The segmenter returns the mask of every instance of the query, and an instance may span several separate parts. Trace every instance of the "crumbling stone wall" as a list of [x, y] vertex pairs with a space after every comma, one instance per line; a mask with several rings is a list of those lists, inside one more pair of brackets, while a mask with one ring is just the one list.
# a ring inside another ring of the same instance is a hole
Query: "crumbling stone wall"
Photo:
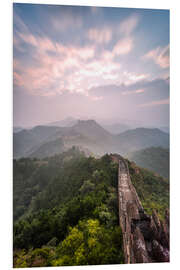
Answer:
[[130, 178], [128, 166], [125, 160], [121, 157], [119, 157], [119, 163], [118, 186], [119, 208], [119, 219], [120, 225], [122, 229], [123, 235], [123, 241], [124, 249], [125, 263], [138, 263], [161, 262], [169, 262], [169, 211], [167, 210], [165, 214], [165, 220], [161, 222], [155, 210], [151, 217], [145, 213], [140, 200]]

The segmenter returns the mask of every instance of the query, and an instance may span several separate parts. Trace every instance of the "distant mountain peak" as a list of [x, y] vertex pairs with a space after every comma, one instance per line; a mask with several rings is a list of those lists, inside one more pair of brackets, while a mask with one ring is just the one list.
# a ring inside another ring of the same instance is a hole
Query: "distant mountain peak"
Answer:
[[94, 120], [92, 119], [88, 119], [90, 120], [78, 120], [78, 122], [72, 127], [74, 130], [82, 135], [92, 139], [94, 142], [99, 143], [100, 143], [100, 141], [106, 140], [113, 136]]
[[149, 133], [147, 134], [154, 133], [163, 133], [161, 134], [166, 133], [158, 128], [152, 128], [140, 127], [136, 127], [138, 128], [128, 130], [120, 134], [133, 133], [143, 133], [141, 132], [145, 133]]
[[93, 125], [91, 124], [96, 125], [100, 126], [96, 121], [92, 119], [86, 120], [81, 120], [79, 119], [76, 125], [78, 124], [87, 125]]

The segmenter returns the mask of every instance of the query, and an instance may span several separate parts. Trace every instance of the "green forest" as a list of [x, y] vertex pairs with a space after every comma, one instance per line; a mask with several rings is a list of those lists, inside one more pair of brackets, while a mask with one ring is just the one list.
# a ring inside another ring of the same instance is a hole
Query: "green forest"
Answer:
[[149, 148], [143, 149], [133, 152], [130, 153], [126, 155], [128, 159], [134, 161], [138, 166], [149, 169], [150, 170], [155, 172], [165, 178], [169, 178], [169, 153], [169, 149], [165, 149], [161, 147], [151, 147]]
[[[75, 265], [124, 264], [122, 232], [119, 225], [117, 188], [118, 184], [118, 164], [113, 162], [110, 155], [105, 154], [102, 158], [87, 157], [80, 151], [74, 147], [66, 152], [46, 158], [41, 159], [33, 158], [23, 158], [13, 161], [13, 175], [14, 179], [13, 188], [13, 201], [14, 205], [13, 214], [14, 215], [13, 242], [14, 267], [64, 266]], [[162, 220], [165, 209], [169, 207], [169, 185], [168, 180], [156, 175], [152, 172], [138, 167], [135, 164], [128, 161], [130, 176], [145, 209], [147, 213], [151, 214], [152, 209], [156, 209]]]

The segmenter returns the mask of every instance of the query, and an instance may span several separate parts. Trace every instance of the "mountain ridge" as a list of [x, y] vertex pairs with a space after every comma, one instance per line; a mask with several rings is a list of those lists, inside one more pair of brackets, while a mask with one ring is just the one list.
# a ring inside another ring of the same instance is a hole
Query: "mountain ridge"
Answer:
[[[166, 133], [156, 128], [153, 129], [141, 128], [132, 129], [116, 135], [109, 132], [95, 121], [96, 120], [90, 119], [92, 120], [79, 120], [71, 127], [41, 126], [37, 126], [29, 130], [23, 130], [17, 133], [14, 133], [14, 146], [14, 157], [17, 158], [24, 156], [34, 156], [36, 151], [43, 145], [47, 143], [50, 145], [56, 144], [58, 142], [57, 139], [61, 138], [66, 149], [71, 148], [73, 145], [81, 147], [86, 148], [91, 152], [98, 155], [102, 155], [106, 153], [115, 152], [122, 154], [150, 147], [156, 147], [160, 146], [165, 148], [169, 148], [169, 135]], [[51, 155], [55, 152], [48, 150], [48, 146], [45, 146], [50, 155]]]

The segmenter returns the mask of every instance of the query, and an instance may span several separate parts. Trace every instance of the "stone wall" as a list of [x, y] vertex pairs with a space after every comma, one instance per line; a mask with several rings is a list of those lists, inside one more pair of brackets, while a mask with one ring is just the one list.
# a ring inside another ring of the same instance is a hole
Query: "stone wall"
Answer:
[[[160, 221], [156, 211], [153, 211], [152, 217], [145, 213], [140, 200], [130, 178], [128, 166], [125, 160], [121, 157], [119, 157], [118, 189], [119, 207], [119, 220], [123, 235], [124, 255], [125, 259], [125, 263], [139, 263], [162, 262], [169, 262], [169, 211], [167, 210], [165, 214], [165, 221]], [[115, 159], [117, 160], [117, 156]]]

